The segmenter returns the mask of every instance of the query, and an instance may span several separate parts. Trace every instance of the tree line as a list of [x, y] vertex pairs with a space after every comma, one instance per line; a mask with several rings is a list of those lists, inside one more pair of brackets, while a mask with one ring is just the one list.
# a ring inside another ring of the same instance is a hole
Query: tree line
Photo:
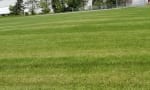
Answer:
[[[86, 5], [87, 1], [88, 0], [39, 0], [41, 1], [37, 0], [28, 0], [25, 2], [22, 0], [17, 0], [16, 4], [14, 6], [10, 6], [10, 8], [11, 14], [16, 15], [23, 15], [27, 13], [27, 14], [29, 13], [33, 15], [36, 14], [35, 9], [39, 8], [41, 9], [41, 13], [44, 14], [52, 12], [57, 13], [63, 12], [76, 11], [83, 10], [85, 5]], [[111, 8], [115, 5], [120, 5], [118, 4], [122, 3], [120, 4], [125, 3], [125, 0], [92, 0], [93, 8], [98, 9], [107, 8]], [[25, 12], [25, 9], [28, 9], [28, 12]]]

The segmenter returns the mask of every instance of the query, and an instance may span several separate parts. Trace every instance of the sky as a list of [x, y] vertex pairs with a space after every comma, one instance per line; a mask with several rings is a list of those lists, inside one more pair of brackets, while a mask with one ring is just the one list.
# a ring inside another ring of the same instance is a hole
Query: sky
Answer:
[[0, 8], [3, 7], [9, 7], [10, 5], [15, 3], [17, 1], [15, 0], [0, 0]]

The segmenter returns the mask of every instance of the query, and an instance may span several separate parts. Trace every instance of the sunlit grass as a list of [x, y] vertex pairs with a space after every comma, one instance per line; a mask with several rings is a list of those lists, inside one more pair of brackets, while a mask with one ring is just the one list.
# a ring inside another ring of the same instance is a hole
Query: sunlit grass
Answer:
[[0, 17], [0, 90], [149, 90], [150, 88], [150, 31], [150, 17], [149, 6], [145, 7], [136, 8], [128, 8], [111, 10], [107, 10], [87, 12], [83, 12], [63, 14], [49, 15], [44, 15], [21, 17]]

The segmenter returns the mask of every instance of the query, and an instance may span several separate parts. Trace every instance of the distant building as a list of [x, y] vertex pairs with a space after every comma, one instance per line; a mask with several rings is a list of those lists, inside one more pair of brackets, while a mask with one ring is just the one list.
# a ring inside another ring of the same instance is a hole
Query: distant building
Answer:
[[86, 3], [84, 9], [87, 10], [92, 9], [92, 4], [93, 0], [86, 0], [85, 3]]
[[[120, 4], [120, 0], [116, 0], [117, 4], [116, 5], [118, 4], [119, 6], [119, 4], [127, 6], [140, 6], [150, 3], [150, 0], [123, 0]], [[92, 3], [93, 5], [93, 0], [85, 0], [86, 4], [84, 8], [86, 10], [92, 9], [93, 7]], [[108, 7], [104, 5], [104, 6], [101, 7], [106, 8]], [[107, 0], [103, 0], [104, 4]]]
[[10, 13], [9, 8], [10, 7], [1, 7], [0, 10], [0, 15], [5, 14], [9, 14]]
[[0, 15], [3, 14], [9, 14], [10, 13], [9, 8], [10, 5], [14, 5], [16, 2], [16, 0], [0, 0]]
[[127, 0], [127, 5], [134, 6], [141, 6], [149, 3], [147, 2], [150, 2], [150, 0]]

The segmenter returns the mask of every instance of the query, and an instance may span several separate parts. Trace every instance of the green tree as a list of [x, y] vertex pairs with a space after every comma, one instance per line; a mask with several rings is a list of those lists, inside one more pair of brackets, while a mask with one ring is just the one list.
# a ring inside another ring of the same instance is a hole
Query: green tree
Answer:
[[85, 0], [65, 0], [65, 2], [68, 6], [68, 10], [75, 11], [79, 10], [79, 8], [84, 7]]
[[85, 1], [87, 0], [52, 0], [52, 6], [54, 10], [54, 12], [57, 12], [55, 13], [59, 12], [72, 11], [76, 11], [80, 9], [78, 8], [84, 7]]
[[99, 8], [100, 9], [103, 5], [103, 0], [93, 0], [93, 6], [95, 6]]
[[24, 9], [23, 0], [17, 0], [16, 4], [14, 6], [10, 6], [9, 8], [11, 12], [11, 14], [18, 15], [22, 15], [24, 13]]
[[41, 0], [40, 3], [41, 9], [42, 7], [42, 12], [45, 13], [49, 13], [50, 12], [50, 8], [49, 7], [51, 3], [47, 0]]
[[65, 1], [63, 0], [52, 0], [52, 6], [54, 10], [55, 13], [64, 12], [65, 6]]
[[[118, 8], [118, 2], [115, 1], [117, 0], [107, 0], [106, 2], [107, 8], [112, 8], [117, 6]], [[118, 1], [119, 1], [120, 0], [118, 0]]]

